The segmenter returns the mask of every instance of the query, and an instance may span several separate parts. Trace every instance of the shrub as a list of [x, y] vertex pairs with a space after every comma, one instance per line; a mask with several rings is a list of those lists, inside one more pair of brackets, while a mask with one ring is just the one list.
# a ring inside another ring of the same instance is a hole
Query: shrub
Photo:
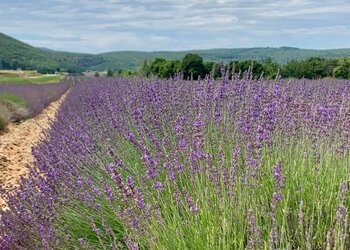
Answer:
[[10, 117], [8, 121], [14, 122], [18, 122], [22, 120], [26, 119], [30, 117], [29, 111], [24, 107], [10, 100], [2, 99], [0, 97], [0, 103], [4, 108], [5, 106], [10, 115]]
[[11, 117], [11, 112], [9, 111], [7, 106], [0, 102], [0, 132], [3, 132], [5, 130], [6, 126], [10, 121]]

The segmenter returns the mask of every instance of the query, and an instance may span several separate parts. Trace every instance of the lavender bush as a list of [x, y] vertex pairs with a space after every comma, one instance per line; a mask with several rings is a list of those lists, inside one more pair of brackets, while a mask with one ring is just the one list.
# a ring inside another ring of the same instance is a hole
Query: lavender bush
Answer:
[[164, 81], [153, 79], [102, 78], [86, 80], [72, 88], [57, 115], [57, 119], [46, 133], [46, 140], [32, 149], [38, 164], [16, 191], [6, 194], [9, 209], [1, 212], [0, 243], [2, 249], [232, 249], [331, 249], [349, 249], [349, 182], [350, 110], [350, 82], [338, 80], [283, 80], [269, 81], [250, 78], [248, 73], [241, 78], [226, 75], [223, 70], [223, 79], [217, 82], [210, 78], [191, 82], [182, 80], [180, 76]]

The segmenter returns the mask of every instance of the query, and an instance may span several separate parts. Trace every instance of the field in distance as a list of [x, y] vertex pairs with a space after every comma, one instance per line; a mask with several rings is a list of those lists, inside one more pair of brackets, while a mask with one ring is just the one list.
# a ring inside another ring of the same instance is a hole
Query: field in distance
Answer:
[[40, 84], [47, 83], [58, 82], [62, 80], [65, 76], [62, 74], [43, 74], [36, 72], [38, 71], [30, 70], [25, 70], [27, 71], [19, 70], [0, 70], [0, 82], [7, 83], [36, 83]]

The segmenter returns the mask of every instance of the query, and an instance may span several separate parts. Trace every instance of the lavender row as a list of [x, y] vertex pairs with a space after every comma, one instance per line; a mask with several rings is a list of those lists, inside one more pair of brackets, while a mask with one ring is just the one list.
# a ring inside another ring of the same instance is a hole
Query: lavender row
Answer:
[[23, 98], [32, 117], [38, 114], [48, 105], [52, 102], [57, 100], [68, 90], [69, 86], [66, 82], [59, 82], [61, 83], [41, 84], [24, 84], [4, 83], [0, 83], [0, 92], [11, 93], [19, 96]]

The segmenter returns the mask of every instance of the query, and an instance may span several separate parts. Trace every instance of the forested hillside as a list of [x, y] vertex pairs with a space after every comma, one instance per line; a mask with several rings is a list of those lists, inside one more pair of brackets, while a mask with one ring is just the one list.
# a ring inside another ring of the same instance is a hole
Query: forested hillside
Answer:
[[105, 70], [109, 68], [113, 70], [119, 70], [133, 68], [137, 68], [145, 60], [153, 60], [156, 58], [163, 58], [167, 60], [181, 59], [188, 53], [198, 54], [206, 61], [211, 61], [218, 62], [222, 61], [226, 62], [233, 61], [254, 60], [261, 63], [269, 58], [275, 62], [280, 64], [284, 64], [292, 60], [301, 60], [312, 57], [327, 58], [337, 58], [350, 56], [350, 49], [316, 50], [292, 48], [293, 47], [269, 48], [247, 48], [225, 49], [194, 50], [188, 51], [163, 51], [153, 52], [131, 51], [120, 51], [97, 54], [90, 54], [63, 52], [56, 51], [43, 48], [37, 48], [10, 37], [4, 34], [0, 33], [0, 69], [14, 69], [18, 68], [27, 69], [36, 69], [43, 72], [61, 71], [76, 72], [78, 73], [87, 69], [96, 70]]

